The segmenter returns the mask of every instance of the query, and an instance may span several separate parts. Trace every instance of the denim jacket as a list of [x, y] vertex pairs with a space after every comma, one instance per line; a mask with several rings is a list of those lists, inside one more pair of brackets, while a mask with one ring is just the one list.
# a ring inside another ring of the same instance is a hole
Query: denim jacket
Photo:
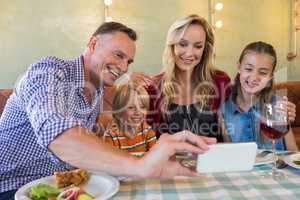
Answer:
[[[260, 133], [260, 126], [259, 122], [260, 116], [260, 110], [258, 105], [254, 105], [246, 112], [241, 111], [238, 107], [233, 101], [232, 98], [227, 99], [221, 108], [222, 115], [227, 133], [232, 142], [248, 142], [255, 141], [257, 144], [259, 149], [270, 149], [272, 146], [271, 140], [262, 140]], [[277, 150], [285, 150], [285, 145], [283, 139], [278, 139], [275, 146]], [[276, 102], [277, 98], [275, 97], [271, 99]]]

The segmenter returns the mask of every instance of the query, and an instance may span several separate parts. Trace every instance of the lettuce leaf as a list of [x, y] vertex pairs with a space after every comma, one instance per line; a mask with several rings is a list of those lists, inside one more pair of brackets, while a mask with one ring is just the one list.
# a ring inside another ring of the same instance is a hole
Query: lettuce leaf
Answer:
[[58, 196], [61, 191], [58, 189], [49, 185], [40, 183], [36, 185], [31, 188], [31, 192], [30, 195], [33, 200], [47, 200], [49, 196], [50, 197], [54, 197]]

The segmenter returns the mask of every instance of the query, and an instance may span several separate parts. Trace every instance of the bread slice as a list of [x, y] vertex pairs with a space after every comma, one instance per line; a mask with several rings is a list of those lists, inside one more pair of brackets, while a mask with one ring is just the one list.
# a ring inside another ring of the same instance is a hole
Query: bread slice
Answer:
[[57, 187], [59, 188], [63, 188], [72, 185], [78, 186], [86, 182], [89, 178], [89, 173], [85, 170], [81, 169], [77, 169], [75, 170], [63, 172], [55, 172], [54, 175]]

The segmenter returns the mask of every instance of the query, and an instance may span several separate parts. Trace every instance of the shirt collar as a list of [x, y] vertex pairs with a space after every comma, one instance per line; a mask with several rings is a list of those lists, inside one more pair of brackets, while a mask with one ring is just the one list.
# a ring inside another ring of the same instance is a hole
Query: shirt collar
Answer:
[[[84, 87], [85, 86], [84, 71], [84, 60], [83, 55], [80, 55], [80, 56], [74, 59], [74, 66], [75, 82], [76, 86], [81, 89], [82, 92]], [[101, 83], [97, 88], [97, 94], [101, 94], [103, 92], [104, 88], [103, 84]]]
[[[229, 105], [229, 109], [228, 111], [232, 114], [242, 113], [243, 111], [240, 110], [240, 109], [234, 101], [233, 100], [231, 96], [228, 100]], [[251, 113], [249, 112], [253, 112], [257, 111], [258, 107], [258, 105], [253, 105], [249, 110], [248, 112]]]
[[82, 55], [78, 57], [73, 60], [73, 65], [74, 67], [72, 68], [74, 76], [74, 82], [78, 88], [83, 89], [84, 87], [85, 80], [84, 79], [84, 66], [83, 57]]
[[[111, 131], [112, 131], [117, 134], [124, 135], [125, 135], [125, 136], [130, 134], [131, 133], [127, 133], [126, 131], [126, 133], [120, 130], [117, 122], [115, 121], [117, 120], [113, 120], [112, 124], [111, 125]], [[149, 126], [147, 122], [143, 122], [136, 128], [135, 132], [136, 130], [136, 134], [137, 134], [144, 131], [145, 130], [149, 128], [150, 128], [150, 124]]]

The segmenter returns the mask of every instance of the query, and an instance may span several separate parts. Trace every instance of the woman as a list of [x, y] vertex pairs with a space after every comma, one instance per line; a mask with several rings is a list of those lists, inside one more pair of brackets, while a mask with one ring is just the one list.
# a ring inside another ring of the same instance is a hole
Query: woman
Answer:
[[230, 79], [226, 73], [215, 69], [212, 64], [214, 37], [212, 29], [206, 20], [196, 15], [190, 15], [173, 23], [168, 31], [166, 45], [163, 55], [163, 72], [153, 78], [153, 83], [147, 89], [151, 97], [151, 112], [148, 117], [148, 121], [156, 128], [159, 133], [163, 133], [167, 132], [171, 134], [184, 130], [188, 130], [198, 135], [203, 135], [211, 137], [216, 137], [218, 141], [222, 141], [222, 135], [218, 123], [218, 117], [216, 113], [223, 98], [228, 95], [228, 90], [226, 90], [230, 83]]

